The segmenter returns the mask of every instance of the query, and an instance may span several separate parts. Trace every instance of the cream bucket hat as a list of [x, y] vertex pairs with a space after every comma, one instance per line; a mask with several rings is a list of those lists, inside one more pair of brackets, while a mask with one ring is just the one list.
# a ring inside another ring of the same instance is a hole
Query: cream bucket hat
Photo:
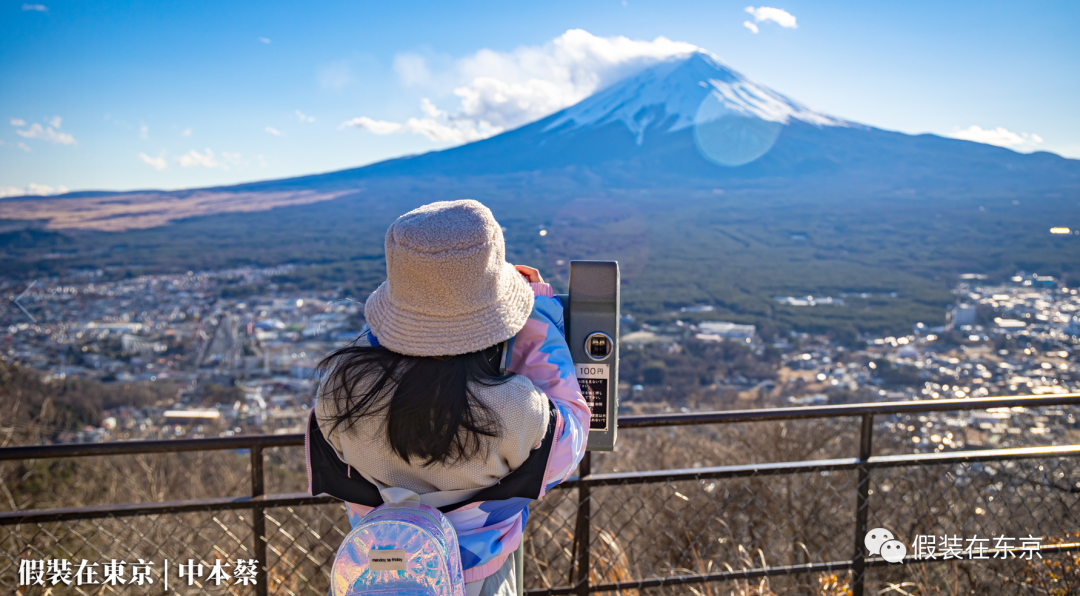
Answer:
[[389, 227], [385, 240], [387, 278], [366, 301], [365, 318], [380, 344], [395, 352], [415, 356], [447, 356], [478, 351], [512, 338], [523, 328], [533, 306], [534, 294], [528, 282], [505, 258], [505, 245], [502, 230], [489, 209], [474, 199], [427, 204], [401, 216]]

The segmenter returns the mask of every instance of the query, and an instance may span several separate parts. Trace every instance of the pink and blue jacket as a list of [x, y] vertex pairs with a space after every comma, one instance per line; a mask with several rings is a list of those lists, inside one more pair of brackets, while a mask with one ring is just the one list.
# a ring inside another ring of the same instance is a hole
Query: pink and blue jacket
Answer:
[[[530, 502], [541, 497], [572, 474], [584, 454], [589, 426], [590, 411], [578, 385], [569, 349], [564, 338], [563, 306], [547, 284], [532, 284], [536, 296], [532, 312], [524, 327], [513, 339], [508, 372], [525, 376], [549, 397], [551, 413], [548, 430], [540, 446], [532, 451], [526, 461], [497, 484], [482, 490], [466, 501], [438, 507], [457, 531], [466, 582], [479, 581], [495, 573], [520, 544]], [[308, 424], [306, 446], [310, 494], [328, 494], [346, 502], [351, 522], [355, 525], [362, 516], [384, 502], [377, 487], [345, 463], [322, 434], [313, 412]]]

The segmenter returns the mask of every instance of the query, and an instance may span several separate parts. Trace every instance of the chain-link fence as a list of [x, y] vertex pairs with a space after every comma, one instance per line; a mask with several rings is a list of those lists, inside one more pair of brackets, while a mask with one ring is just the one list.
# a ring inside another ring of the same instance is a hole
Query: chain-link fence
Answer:
[[[808, 432], [819, 436], [836, 423], [826, 415], [855, 417], [864, 421], [856, 457], [592, 474], [595, 458], [589, 453], [580, 474], [531, 507], [525, 541], [525, 587], [533, 595], [603, 592], [770, 595], [794, 594], [1080, 594], [1080, 445], [870, 456], [874, 416], [891, 413], [883, 404], [873, 409], [804, 408], [764, 413], [726, 413], [623, 419], [625, 427], [778, 420], [817, 420]], [[165, 587], [182, 594], [326, 594], [332, 558], [349, 525], [342, 504], [301, 494], [262, 495], [263, 447], [301, 444], [303, 437], [275, 437], [273, 444], [250, 442], [253, 496], [6, 512], [0, 513], [0, 588], [8, 593], [47, 594], [57, 591], [47, 568], [41, 584], [20, 585], [23, 561], [70, 561], [71, 583], [57, 586], [78, 594], [144, 594]], [[908, 554], [901, 564], [868, 553], [863, 540], [868, 529], [884, 528], [903, 544]], [[98, 455], [53, 447], [53, 453], [0, 451], [0, 457]], [[114, 560], [128, 563], [123, 584], [106, 582], [105, 566]], [[74, 573], [82, 561], [97, 565], [93, 583], [78, 585]], [[131, 582], [136, 565], [142, 565], [153, 584]], [[257, 574], [238, 569], [253, 559], [260, 562]], [[183, 450], [197, 451], [199, 441], [176, 442]], [[683, 432], [681, 426], [633, 432]], [[237, 449], [235, 442], [209, 448]], [[1071, 402], [1058, 396], [1049, 405]], [[216, 564], [224, 574], [212, 575]]]
[[[19, 586], [19, 560], [51, 559], [71, 561], [70, 586], [60, 582], [60, 587], [78, 594], [131, 594], [158, 593], [165, 589], [181, 594], [259, 594], [258, 585], [245, 581], [236, 573], [237, 561], [256, 559], [252, 509], [239, 509], [56, 521], [7, 526], [0, 530], [0, 587], [7, 593], [47, 594], [54, 581], [46, 571], [44, 585]], [[326, 594], [328, 574], [336, 548], [349, 528], [343, 506], [336, 503], [263, 508], [266, 536], [265, 575], [269, 594]], [[78, 585], [74, 576], [82, 559], [99, 564], [93, 579], [100, 583]], [[128, 563], [120, 578], [126, 583], [107, 583], [103, 566], [114, 560]], [[135, 567], [149, 566], [149, 580], [139, 584], [132, 583]], [[202, 565], [202, 569], [188, 577], [179, 577], [179, 565]], [[218, 561], [226, 574], [217, 582], [210, 575]]]

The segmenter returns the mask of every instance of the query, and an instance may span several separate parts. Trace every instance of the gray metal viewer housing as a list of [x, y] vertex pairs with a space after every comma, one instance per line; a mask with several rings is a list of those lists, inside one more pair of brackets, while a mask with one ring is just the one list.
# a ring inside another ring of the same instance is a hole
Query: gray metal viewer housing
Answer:
[[617, 435], [619, 338], [619, 324], [621, 300], [619, 267], [617, 261], [570, 261], [569, 294], [557, 295], [564, 305], [565, 336], [569, 346], [579, 384], [592, 412], [587, 449], [597, 451], [613, 451]]

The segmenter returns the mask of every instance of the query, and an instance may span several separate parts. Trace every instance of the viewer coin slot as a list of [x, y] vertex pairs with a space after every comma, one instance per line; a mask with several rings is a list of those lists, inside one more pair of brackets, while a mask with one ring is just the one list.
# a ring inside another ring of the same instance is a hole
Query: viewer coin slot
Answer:
[[587, 337], [585, 348], [586, 355], [593, 360], [598, 361], [604, 360], [612, 353], [614, 342], [607, 334], [600, 332], [594, 332]]

